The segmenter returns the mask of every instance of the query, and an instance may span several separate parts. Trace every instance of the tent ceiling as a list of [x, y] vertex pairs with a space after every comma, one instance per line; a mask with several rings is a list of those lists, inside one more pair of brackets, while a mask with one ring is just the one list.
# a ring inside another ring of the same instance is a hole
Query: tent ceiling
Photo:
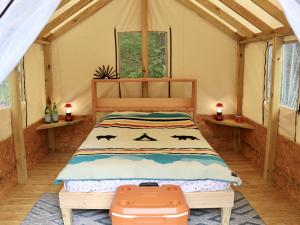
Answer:
[[[275, 35], [291, 35], [293, 33], [283, 13], [280, 5], [277, 0], [176, 0], [193, 11], [198, 15], [230, 36], [235, 39], [245, 42], [256, 40], [263, 40]], [[47, 25], [39, 36], [38, 40], [43, 41], [53, 41], [67, 31], [102, 8], [112, 0], [62, 0], [58, 8]]]

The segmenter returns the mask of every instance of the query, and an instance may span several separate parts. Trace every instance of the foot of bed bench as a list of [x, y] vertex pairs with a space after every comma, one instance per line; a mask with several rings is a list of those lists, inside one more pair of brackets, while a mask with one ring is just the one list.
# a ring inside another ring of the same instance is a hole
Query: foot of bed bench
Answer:
[[71, 225], [72, 223], [72, 209], [66, 208], [61, 208], [62, 216], [64, 224], [65, 225]]
[[229, 225], [230, 223], [231, 209], [233, 208], [227, 207], [225, 208], [221, 208], [221, 224], [224, 225]]

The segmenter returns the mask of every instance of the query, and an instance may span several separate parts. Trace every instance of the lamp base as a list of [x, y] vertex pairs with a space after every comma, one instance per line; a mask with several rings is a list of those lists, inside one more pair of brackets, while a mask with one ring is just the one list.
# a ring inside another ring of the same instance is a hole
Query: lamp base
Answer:
[[73, 116], [71, 115], [66, 115], [65, 117], [65, 121], [73, 121]]
[[216, 114], [218, 115], [215, 115], [215, 120], [219, 121], [223, 121], [223, 115], [222, 114], [220, 115]]

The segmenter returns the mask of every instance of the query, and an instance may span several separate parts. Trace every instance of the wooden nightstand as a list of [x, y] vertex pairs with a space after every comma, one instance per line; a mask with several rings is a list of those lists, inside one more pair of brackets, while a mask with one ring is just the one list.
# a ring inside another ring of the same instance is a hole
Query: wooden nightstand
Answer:
[[246, 123], [247, 122], [238, 123], [233, 119], [225, 119], [222, 121], [218, 121], [212, 118], [207, 118], [209, 119], [204, 119], [205, 122], [213, 124], [221, 125], [226, 126], [230, 126], [235, 128], [234, 141], [234, 150], [237, 152], [239, 152], [240, 148], [240, 129], [248, 129], [253, 130], [256, 128], [250, 124]]
[[79, 119], [74, 119], [76, 120], [70, 121], [59, 120], [59, 121], [55, 123], [53, 122], [49, 124], [42, 124], [37, 127], [36, 130], [43, 130], [47, 129], [48, 131], [49, 148], [51, 151], [55, 151], [55, 143], [54, 132], [54, 128], [55, 128], [72, 125], [80, 123], [83, 120]]

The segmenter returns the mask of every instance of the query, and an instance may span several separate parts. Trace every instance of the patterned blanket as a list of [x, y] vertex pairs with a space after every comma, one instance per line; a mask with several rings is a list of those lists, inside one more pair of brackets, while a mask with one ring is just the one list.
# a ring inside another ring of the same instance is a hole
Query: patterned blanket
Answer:
[[241, 181], [237, 175], [229, 169], [227, 165], [211, 147], [201, 134], [189, 115], [184, 113], [143, 113], [129, 112], [127, 113], [113, 113], [108, 115], [98, 124], [95, 127], [82, 144], [66, 166], [57, 177], [56, 183], [66, 180], [139, 179], [154, 179], [193, 180], [206, 179], [231, 182], [239, 186]]

